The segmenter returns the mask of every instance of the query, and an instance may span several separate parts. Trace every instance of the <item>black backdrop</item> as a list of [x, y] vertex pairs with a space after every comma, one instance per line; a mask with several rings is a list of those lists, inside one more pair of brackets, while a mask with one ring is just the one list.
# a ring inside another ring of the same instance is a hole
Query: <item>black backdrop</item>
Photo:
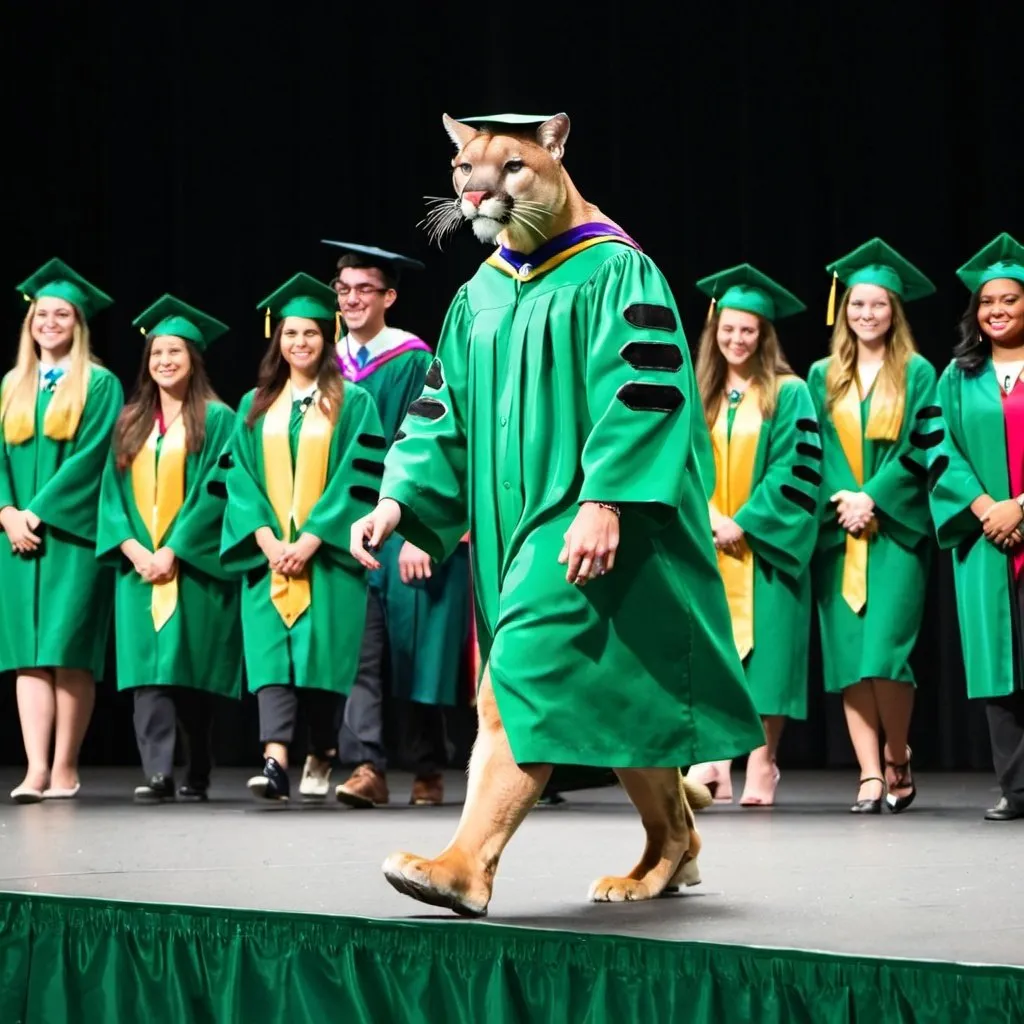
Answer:
[[[1018, 94], [1023, 5], [763, 3], [723, 0], [672, 14], [639, 4], [589, 5], [577, 15], [566, 5], [385, 4], [216, 5], [151, 2], [116, 16], [101, 6], [38, 1], [6, 9], [2, 55], [7, 149], [3, 177], [3, 279], [13, 289], [0, 305], [2, 358], [10, 363], [24, 304], [12, 287], [45, 260], [58, 254], [116, 298], [116, 306], [93, 320], [95, 350], [129, 388], [137, 372], [140, 337], [129, 321], [158, 295], [169, 290], [233, 325], [208, 359], [215, 384], [230, 402], [251, 386], [264, 341], [257, 301], [298, 269], [328, 279], [336, 254], [318, 242], [328, 236], [381, 245], [425, 259], [429, 270], [407, 278], [392, 320], [433, 338], [452, 293], [486, 253], [465, 231], [440, 254], [415, 226], [424, 213], [422, 195], [447, 195], [450, 145], [439, 118], [501, 111], [568, 112], [573, 124], [565, 163], [583, 194], [626, 228], [659, 264], [672, 284], [693, 343], [707, 305], [691, 284], [705, 273], [743, 261], [755, 263], [804, 298], [810, 310], [782, 324], [782, 340], [798, 373], [826, 350], [827, 262], [878, 233], [926, 271], [940, 287], [937, 295], [909, 307], [920, 348], [941, 369], [967, 297], [952, 270], [1002, 229], [1024, 237]], [[948, 564], [940, 557], [931, 578], [925, 625], [914, 661], [921, 689], [911, 738], [918, 768], [987, 767], [987, 743], [981, 708], [966, 701]], [[811, 716], [791, 727], [783, 742], [783, 765], [817, 766], [853, 763], [837, 700], [822, 698], [817, 652], [811, 665]], [[136, 763], [128, 697], [105, 682], [83, 756], [89, 763]], [[220, 758], [250, 764], [257, 750], [251, 702], [221, 721]], [[0, 759], [21, 759], [12, 685], [0, 686]]]

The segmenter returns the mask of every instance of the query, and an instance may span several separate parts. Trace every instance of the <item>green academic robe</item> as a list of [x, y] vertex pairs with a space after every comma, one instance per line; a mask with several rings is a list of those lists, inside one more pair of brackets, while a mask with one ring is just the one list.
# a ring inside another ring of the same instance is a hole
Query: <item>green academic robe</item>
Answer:
[[[470, 617], [468, 544], [460, 544], [448, 561], [433, 564], [429, 580], [402, 583], [398, 560], [405, 539], [396, 533], [383, 544], [377, 556], [382, 568], [369, 574], [369, 584], [380, 596], [387, 628], [391, 695], [427, 704], [455, 705], [458, 701], [458, 688]], [[379, 367], [361, 375], [358, 383], [372, 395], [381, 419], [386, 445], [390, 448], [411, 404], [421, 395], [433, 357], [429, 352], [414, 348], [384, 361]]]
[[[921, 626], [932, 547], [932, 526], [927, 502], [928, 442], [938, 422], [935, 401], [936, 375], [931, 363], [916, 353], [907, 366], [905, 406], [900, 434], [896, 441], [863, 439], [864, 484], [859, 486], [854, 478], [826, 403], [825, 381], [830, 357], [816, 362], [809, 371], [808, 384], [822, 431], [823, 464], [822, 517], [812, 569], [821, 630], [825, 690], [834, 693], [869, 677], [915, 683], [909, 660]], [[874, 501], [878, 532], [868, 545], [867, 603], [855, 614], [842, 595], [846, 532], [839, 526], [831, 496], [842, 489], [866, 492]], [[861, 403], [862, 435], [867, 422], [874, 389]]]
[[984, 698], [1006, 696], [1022, 686], [1014, 655], [1015, 621], [1011, 588], [1011, 558], [984, 538], [980, 520], [970, 511], [971, 502], [985, 493], [997, 501], [1010, 499], [1006, 430], [999, 386], [989, 361], [976, 373], [968, 375], [951, 363], [938, 380], [938, 400], [945, 431], [935, 430], [930, 471], [930, 501], [939, 547], [951, 550], [958, 613], [969, 697]]
[[96, 561], [95, 550], [100, 482], [115, 422], [123, 403], [123, 391], [117, 378], [109, 370], [91, 366], [87, 396], [77, 433], [71, 441], [55, 441], [43, 435], [44, 416], [54, 393], [40, 388], [37, 397], [34, 437], [18, 445], [8, 445], [0, 433], [0, 505], [32, 510], [42, 523], [42, 550], [26, 557], [13, 552], [5, 538], [0, 544], [0, 671], [37, 667], [73, 668], [90, 671], [97, 679], [102, 678], [113, 602], [113, 572]]
[[221, 402], [210, 402], [207, 407], [203, 450], [185, 455], [185, 500], [159, 546], [171, 548], [178, 558], [178, 597], [174, 612], [159, 631], [155, 631], [152, 614], [152, 586], [141, 578], [119, 548], [126, 540], [133, 539], [150, 551], [154, 548], [143, 519], [150, 511], [138, 509], [133, 490], [131, 468], [119, 471], [112, 451], [103, 474], [96, 556], [116, 570], [115, 621], [118, 690], [151, 685], [174, 685], [196, 688], [236, 699], [241, 696], [241, 632], [239, 582], [222, 567], [219, 554], [226, 495], [225, 479], [231, 455], [225, 454], [234, 424], [234, 412]]
[[[372, 400], [361, 387], [346, 383], [342, 409], [331, 435], [326, 486], [303, 528], [323, 541], [310, 563], [311, 606], [288, 629], [271, 600], [271, 577], [265, 556], [256, 543], [255, 534], [260, 527], [270, 527], [279, 539], [284, 539], [267, 494], [262, 438], [263, 416], [250, 430], [245, 423], [255, 392], [248, 393], [241, 402], [230, 447], [233, 463], [227, 475], [228, 500], [221, 546], [221, 559], [226, 570], [246, 574], [242, 586], [243, 645], [248, 687], [251, 692], [268, 685], [296, 685], [347, 694], [357, 671], [366, 607], [366, 573], [350, 555], [350, 526], [376, 506], [381, 472], [381, 424]], [[292, 466], [296, 463], [302, 419], [298, 403], [294, 403], [290, 423]]]
[[[763, 743], [763, 732], [744, 682], [708, 524], [707, 493], [695, 464], [694, 435], [709, 443], [689, 353], [669, 285], [649, 258], [619, 241], [600, 241], [536, 269], [525, 281], [487, 262], [458, 293], [446, 317], [433, 376], [403, 424], [405, 435], [388, 453], [381, 493], [400, 502], [403, 535], [441, 561], [452, 553], [470, 527], [479, 644], [516, 761], [615, 767], [672, 767], [743, 754]], [[582, 501], [621, 503], [621, 539], [614, 570], [582, 587], [569, 584], [557, 558]]]
[[749, 497], [733, 518], [743, 530], [754, 557], [753, 648], [744, 661], [745, 676], [755, 705], [761, 715], [781, 715], [803, 720], [807, 713], [807, 673], [811, 607], [810, 564], [817, 537], [822, 455], [818, 422], [808, 388], [798, 377], [781, 378], [774, 417], [762, 422]]

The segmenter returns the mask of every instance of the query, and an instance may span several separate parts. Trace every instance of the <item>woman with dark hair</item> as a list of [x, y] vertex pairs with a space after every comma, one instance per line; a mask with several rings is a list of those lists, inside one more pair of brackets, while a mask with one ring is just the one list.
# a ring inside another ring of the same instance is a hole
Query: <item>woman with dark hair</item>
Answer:
[[190, 757], [186, 783], [177, 792], [181, 797], [206, 800], [210, 778], [210, 736], [217, 695], [238, 699], [241, 689], [241, 637], [238, 585], [221, 566], [219, 553], [226, 494], [224, 479], [230, 458], [226, 451], [235, 415], [216, 395], [205, 372], [202, 352], [229, 328], [168, 294], [133, 321], [147, 337], [135, 393], [118, 419], [111, 456], [103, 475], [96, 556], [116, 569], [115, 611], [118, 690], [133, 690], [135, 731], [146, 782], [134, 791], [138, 801], [174, 800], [173, 763], [178, 719], [187, 737]]
[[[808, 387], [789, 368], [773, 323], [806, 308], [792, 294], [753, 267], [744, 264], [703, 279], [696, 285], [713, 300], [700, 342], [696, 369], [706, 421], [712, 437], [714, 490], [710, 504], [711, 527], [730, 610], [734, 640], [745, 671], [746, 682], [765, 729], [765, 744], [749, 753], [741, 806], [772, 806], [780, 775], [775, 758], [786, 718], [806, 718], [807, 664], [811, 613], [810, 562], [817, 534], [821, 457], [818, 425]], [[711, 789], [716, 802], [732, 802], [731, 761], [693, 765], [688, 775]]]
[[[821, 629], [825, 690], [841, 693], [848, 730], [860, 770], [859, 790], [850, 812], [879, 814], [883, 803], [893, 814], [907, 810], [916, 796], [908, 738], [916, 685], [909, 660], [921, 626], [931, 553], [932, 531], [926, 494], [928, 447], [933, 443], [938, 411], [934, 406], [936, 374], [930, 363], [917, 352], [903, 303], [931, 294], [935, 287], [920, 271], [877, 237], [826, 268], [834, 274], [828, 324], [834, 323], [830, 356], [813, 364], [807, 379], [822, 430], [824, 513], [812, 570]], [[837, 279], [847, 286], [837, 316], [834, 303]]]
[[22, 325], [16, 363], [0, 385], [0, 528], [8, 543], [0, 543], [0, 672], [15, 672], [18, 710], [28, 763], [25, 778], [10, 794], [17, 803], [74, 798], [79, 793], [78, 756], [94, 707], [96, 678], [102, 678], [113, 602], [113, 574], [95, 561], [99, 481], [124, 393], [116, 376], [98, 365], [91, 352], [88, 320], [113, 300], [58, 259], [52, 259], [18, 287], [29, 303]]
[[953, 568], [969, 697], [985, 699], [994, 767], [1002, 798], [984, 814], [987, 820], [1006, 821], [1024, 817], [1024, 579], [1024, 385], [1020, 380], [1024, 365], [1024, 247], [1004, 232], [957, 271], [957, 276], [972, 292], [952, 361], [938, 380], [938, 398], [946, 430], [932, 460], [930, 502], [940, 547], [953, 551]]
[[[334, 291], [306, 274], [297, 274], [259, 305], [265, 312], [269, 345], [260, 367], [258, 386], [241, 400], [231, 447], [234, 461], [226, 479], [229, 498], [221, 549], [224, 567], [245, 574], [242, 590], [242, 627], [248, 687], [257, 694], [265, 769], [247, 783], [255, 796], [276, 800], [289, 799], [288, 748], [294, 737], [300, 697], [310, 730], [311, 748], [303, 769], [301, 795], [321, 799], [327, 795], [332, 760], [336, 753], [341, 696], [350, 689], [357, 669], [366, 608], [366, 574], [349, 552], [349, 528], [376, 505], [384, 466], [379, 456], [385, 446], [376, 407], [366, 390], [343, 381], [333, 348], [336, 304]], [[271, 316], [280, 318], [271, 338]]]

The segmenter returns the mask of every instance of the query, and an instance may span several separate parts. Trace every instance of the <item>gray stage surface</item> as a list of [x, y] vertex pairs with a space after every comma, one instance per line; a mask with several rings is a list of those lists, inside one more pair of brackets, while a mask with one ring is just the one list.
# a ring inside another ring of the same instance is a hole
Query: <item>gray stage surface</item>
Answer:
[[[997, 798], [988, 775], [918, 775], [918, 802], [903, 816], [855, 817], [845, 811], [855, 794], [856, 774], [784, 772], [777, 808], [753, 810], [719, 806], [701, 813], [703, 884], [678, 897], [642, 904], [608, 906], [585, 903], [588, 884], [598, 874], [627, 872], [640, 852], [642, 832], [634, 812], [619, 789], [571, 792], [566, 805], [536, 809], [516, 836], [503, 861], [488, 920], [500, 924], [880, 956], [1024, 966], [1024, 822], [984, 823], [980, 813]], [[255, 803], [244, 788], [247, 771], [220, 771], [208, 805], [135, 806], [129, 794], [140, 777], [131, 770], [85, 770], [78, 800], [18, 807], [5, 800], [20, 775], [13, 769], [0, 769], [0, 890], [381, 918], [436, 917], [438, 913], [392, 891], [379, 870], [386, 855], [398, 849], [434, 854], [447, 843], [457, 820], [465, 779], [458, 773], [449, 773], [447, 807], [408, 808], [409, 776], [393, 775], [391, 807], [355, 812], [337, 804], [270, 806]]]

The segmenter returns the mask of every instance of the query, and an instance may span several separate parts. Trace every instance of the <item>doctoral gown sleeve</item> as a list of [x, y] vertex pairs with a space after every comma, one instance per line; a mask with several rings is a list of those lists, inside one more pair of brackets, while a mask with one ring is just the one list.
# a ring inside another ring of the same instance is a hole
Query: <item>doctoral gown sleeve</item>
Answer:
[[467, 289], [464, 285], [451, 305], [442, 328], [436, 356], [428, 372], [422, 394], [412, 405], [385, 460], [385, 471], [380, 490], [381, 496], [393, 499], [402, 507], [402, 519], [398, 530], [403, 538], [425, 551], [438, 563], [450, 557], [468, 528], [466, 415], [468, 398], [468, 344], [473, 318], [468, 304]]
[[96, 542], [97, 512], [103, 471], [109, 452], [112, 432], [123, 403], [123, 391], [118, 378], [108, 371], [93, 370], [90, 381], [87, 398], [71, 452], [52, 476], [29, 503], [28, 507], [44, 524], [73, 535], [89, 543]]
[[226, 478], [232, 462], [230, 443], [234, 422], [232, 411], [224, 404], [211, 402], [207, 409], [205, 442], [199, 461], [188, 484], [188, 493], [185, 501], [161, 545], [173, 550], [177, 558], [210, 577], [225, 579], [231, 577], [220, 561], [220, 546], [227, 495]]
[[940, 410], [936, 403], [936, 372], [927, 360], [918, 355], [908, 366], [904, 419], [896, 451], [863, 486], [862, 490], [872, 498], [884, 527], [904, 546], [913, 547], [933, 531], [926, 498], [929, 451], [941, 444], [944, 434]]
[[379, 442], [383, 429], [374, 401], [367, 391], [353, 384], [346, 384], [342, 410], [332, 436], [332, 447], [336, 450], [332, 459], [333, 472], [321, 496], [311, 510], [302, 530], [319, 537], [323, 545], [318, 555], [358, 571], [362, 571], [350, 553], [350, 537], [352, 524], [367, 515], [379, 501], [379, 488], [383, 471]]
[[951, 363], [944, 371], [938, 382], [937, 401], [945, 427], [945, 435], [940, 444], [931, 450], [931, 463], [929, 467], [929, 502], [937, 539], [941, 548], [952, 548], [970, 538], [982, 534], [982, 524], [970, 509], [971, 504], [986, 491], [971, 465], [964, 440], [960, 433], [961, 416], [960, 397], [961, 372]]
[[780, 571], [794, 577], [801, 575], [809, 564], [815, 548], [819, 515], [822, 454], [818, 422], [808, 388], [803, 381], [793, 378], [780, 383], [776, 410], [772, 419], [765, 472], [733, 519], [744, 531], [751, 549]]
[[[593, 425], [582, 451], [583, 482], [578, 501], [599, 501], [631, 506], [661, 523], [676, 514], [683, 495], [686, 476], [698, 466], [699, 450], [695, 450], [695, 433], [706, 430], [686, 340], [670, 288], [652, 260], [635, 250], [629, 249], [603, 263], [580, 291], [574, 313], [574, 329], [585, 340], [584, 399]], [[706, 491], [708, 483], [698, 469]]]
[[257, 459], [257, 446], [261, 441], [260, 421], [251, 429], [244, 423], [252, 403], [254, 391], [242, 398], [229, 444], [230, 464], [226, 474], [226, 485], [228, 496], [221, 537], [221, 561], [224, 569], [233, 574], [248, 572], [266, 567], [266, 559], [255, 540], [255, 532], [262, 527], [269, 527], [280, 540], [280, 528], [266, 494]]
[[[130, 517], [128, 506], [130, 482], [130, 471], [122, 472], [117, 469], [114, 451], [111, 446], [103, 472], [100, 490], [96, 546], [97, 558], [106, 564], [118, 566], [123, 557], [120, 547], [127, 539], [138, 539]], [[147, 540], [145, 546], [150, 547]]]

